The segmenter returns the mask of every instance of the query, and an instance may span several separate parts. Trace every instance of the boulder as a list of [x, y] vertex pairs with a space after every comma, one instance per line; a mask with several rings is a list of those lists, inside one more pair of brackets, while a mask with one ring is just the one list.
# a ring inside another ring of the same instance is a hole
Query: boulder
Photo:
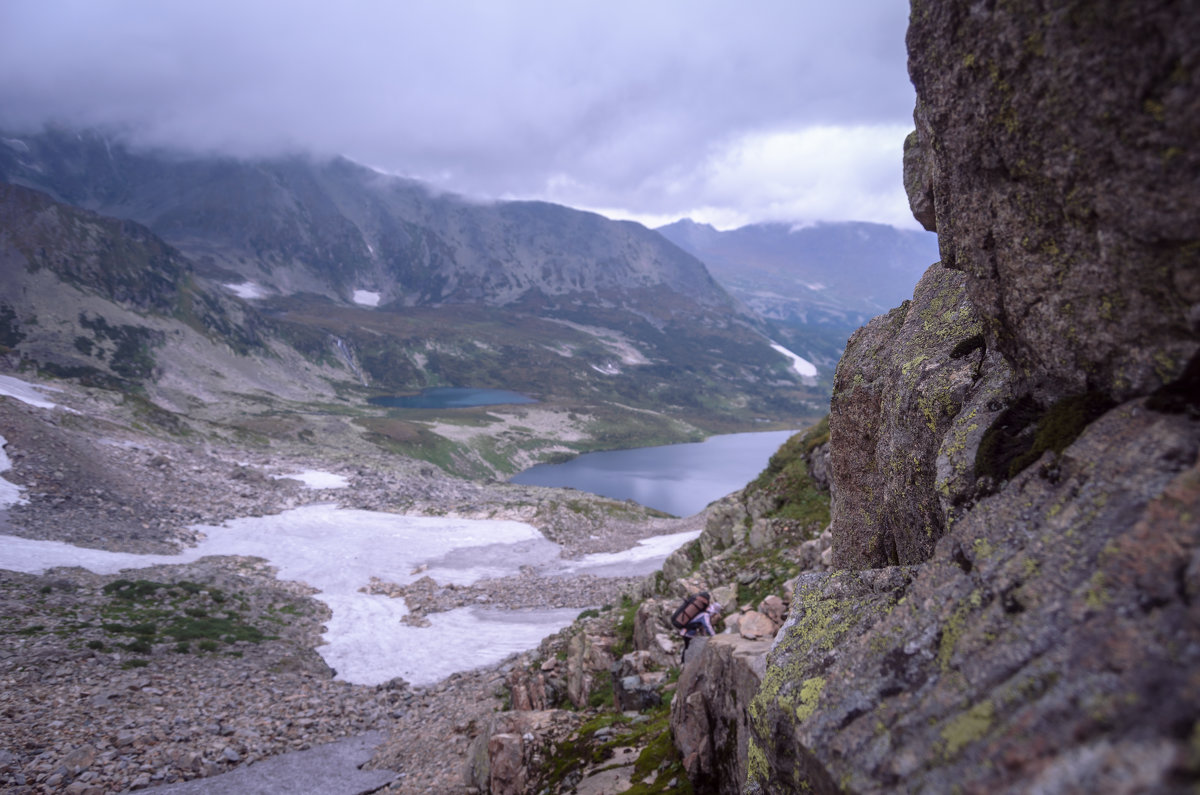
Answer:
[[[910, 74], [917, 92], [916, 131], [906, 144], [904, 181], [916, 218], [937, 230], [942, 259], [918, 283], [912, 300], [854, 333], [836, 370], [830, 420], [832, 571], [802, 574], [751, 711], [747, 792], [1184, 792], [1199, 778], [1200, 594], [1200, 242], [1200, 70], [1195, 69], [1200, 16], [1185, 3], [912, 0], [908, 38]], [[684, 756], [703, 778], [704, 736], [696, 730]]]
[[915, 130], [905, 138], [903, 149], [903, 181], [913, 216], [927, 231], [936, 232], [937, 228], [933, 186], [934, 182], [932, 170], [933, 163], [920, 135]]
[[1116, 402], [1143, 395], [1180, 377], [1200, 345], [1200, 271], [1195, 262], [1200, 230], [1200, 148], [1197, 144], [1200, 74], [1192, 65], [1200, 32], [1200, 16], [1185, 3], [1140, 4], [1067, 2], [966, 5], [950, 0], [914, 0], [908, 34], [909, 72], [917, 92], [916, 134], [905, 182], [917, 219], [926, 224], [930, 181], [943, 265], [963, 272], [967, 296], [982, 315], [986, 346], [1004, 354], [1025, 392], [1045, 403], [1093, 390]]
[[739, 628], [742, 616], [742, 613], [734, 613], [725, 617], [725, 634], [739, 634]]
[[660, 669], [673, 665], [678, 653], [675, 639], [670, 626], [670, 617], [677, 605], [677, 600], [648, 599], [640, 603], [635, 613], [633, 642], [635, 650], [649, 653]]
[[701, 534], [699, 541], [704, 557], [710, 557], [720, 551], [733, 545], [743, 535], [743, 525], [748, 513], [739, 499], [726, 497], [716, 503], [709, 509], [705, 527]]
[[1193, 594], [1200, 593], [1200, 463], [1200, 423], [1183, 416], [1159, 414], [1134, 401], [1111, 411], [1093, 424], [1048, 467], [1029, 467], [998, 493], [983, 498], [938, 542], [933, 559], [919, 566], [800, 575], [790, 615], [776, 641], [764, 682], [752, 709], [754, 742], [765, 761], [756, 786], [765, 793], [793, 792], [806, 785], [815, 791], [889, 792], [901, 786], [914, 791], [1039, 791], [1060, 793], [1108, 789], [1107, 764], [1127, 753], [1130, 791], [1172, 791], [1178, 765], [1185, 765], [1200, 704], [1200, 608]]
[[666, 672], [658, 671], [633, 674], [622, 677], [614, 676], [614, 698], [618, 710], [640, 712], [659, 706], [662, 702], [662, 692], [667, 680]]
[[731, 613], [737, 609], [738, 605], [738, 588], [736, 583], [717, 587], [710, 589], [711, 596], [722, 606], [725, 613]]
[[752, 640], [757, 639], [768, 639], [773, 638], [778, 627], [770, 617], [754, 610], [750, 610], [743, 613], [738, 624], [738, 632], [741, 637]]
[[758, 606], [758, 612], [764, 615], [772, 621], [776, 628], [782, 626], [786, 612], [786, 605], [779, 596], [772, 594], [763, 599]]
[[610, 650], [612, 638], [606, 637], [594, 636], [586, 632], [579, 632], [571, 637], [567, 647], [567, 696], [577, 708], [585, 707], [599, 676], [607, 677], [613, 660]]
[[525, 712], [504, 712], [493, 715], [481, 732], [471, 743], [464, 775], [466, 786], [495, 795], [522, 795], [527, 792], [536, 775], [552, 757], [556, 744], [571, 734], [581, 722], [577, 714], [561, 710], [545, 710]]
[[835, 375], [830, 418], [831, 471], [836, 486], [832, 498], [833, 564], [838, 567], [869, 568], [893, 564], [913, 564], [927, 559], [947, 525], [935, 487], [936, 459], [962, 408], [979, 389], [980, 368], [984, 356], [980, 316], [967, 298], [965, 275], [934, 265], [922, 277], [911, 300], [853, 333]]
[[723, 634], [707, 640], [698, 656], [683, 669], [671, 705], [671, 727], [675, 745], [683, 758], [686, 771], [695, 791], [699, 793], [739, 792], [746, 779], [748, 742], [747, 716], [749, 704], [759, 686], [765, 666], [765, 657], [770, 645], [770, 641], [751, 641], [739, 636]]
[[523, 667], [517, 666], [508, 674], [507, 683], [511, 695], [512, 709], [522, 711], [544, 710], [547, 706], [546, 679], [542, 672], [532, 673]]

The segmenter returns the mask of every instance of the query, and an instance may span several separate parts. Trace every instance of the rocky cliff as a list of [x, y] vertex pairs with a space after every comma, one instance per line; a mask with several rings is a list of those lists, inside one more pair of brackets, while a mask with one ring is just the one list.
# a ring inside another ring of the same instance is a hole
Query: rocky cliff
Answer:
[[1200, 40], [1200, 18], [1177, 3], [1066, 2], [962, 3], [914, 0], [908, 38], [911, 74], [917, 89], [916, 132], [906, 144], [905, 180], [917, 219], [938, 231], [942, 260], [925, 275], [910, 301], [855, 333], [838, 368], [830, 422], [833, 570], [802, 575], [750, 713], [749, 791], [1185, 792], [1200, 780], [1200, 400], [1200, 217], [1196, 40]]

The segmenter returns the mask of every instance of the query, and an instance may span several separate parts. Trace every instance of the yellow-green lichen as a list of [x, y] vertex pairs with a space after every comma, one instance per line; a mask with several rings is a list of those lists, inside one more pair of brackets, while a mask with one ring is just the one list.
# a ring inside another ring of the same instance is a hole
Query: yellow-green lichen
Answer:
[[1106, 577], [1103, 571], [1096, 571], [1089, 580], [1085, 596], [1085, 603], [1089, 608], [1097, 610], [1101, 609], [1112, 599], [1106, 588]]
[[976, 561], [986, 560], [995, 554], [996, 549], [987, 539], [981, 538], [976, 538], [973, 544]]
[[747, 777], [749, 781], [765, 781], [769, 773], [769, 766], [765, 752], [758, 744], [754, 736], [749, 736], [747, 750]]
[[974, 706], [968, 711], [952, 720], [940, 733], [945, 744], [944, 755], [948, 758], [954, 756], [966, 746], [984, 737], [990, 730], [995, 719], [995, 707], [989, 699]]
[[798, 705], [795, 710], [797, 720], [802, 722], [808, 719], [815, 711], [821, 694], [825, 685], [825, 677], [813, 677], [805, 680], [801, 687]]
[[949, 670], [951, 659], [966, 628], [966, 618], [969, 613], [981, 606], [982, 602], [982, 595], [976, 590], [966, 599], [962, 601], [942, 627], [942, 632], [937, 659], [940, 668], [944, 672]]

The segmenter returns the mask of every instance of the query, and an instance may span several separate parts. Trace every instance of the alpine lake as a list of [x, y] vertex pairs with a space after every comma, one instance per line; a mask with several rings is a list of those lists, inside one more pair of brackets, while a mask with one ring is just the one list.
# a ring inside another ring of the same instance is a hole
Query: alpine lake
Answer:
[[[586, 453], [564, 463], [536, 465], [510, 478], [510, 482], [525, 485], [572, 488], [615, 499], [632, 500], [644, 506], [678, 516], [690, 516], [704, 509], [709, 503], [745, 486], [765, 468], [771, 456], [796, 430], [720, 434], [701, 442]], [[373, 397], [369, 401], [372, 405], [411, 409], [440, 409], [535, 403], [533, 398], [510, 390], [460, 387], [438, 387], [414, 395]]]

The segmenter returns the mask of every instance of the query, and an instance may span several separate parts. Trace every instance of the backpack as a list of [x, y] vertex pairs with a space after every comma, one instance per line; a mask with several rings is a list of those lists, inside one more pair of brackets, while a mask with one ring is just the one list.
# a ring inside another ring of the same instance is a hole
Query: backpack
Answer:
[[710, 596], [706, 591], [689, 595], [671, 616], [671, 624], [678, 629], [683, 629], [692, 621], [705, 611], [710, 603]]

